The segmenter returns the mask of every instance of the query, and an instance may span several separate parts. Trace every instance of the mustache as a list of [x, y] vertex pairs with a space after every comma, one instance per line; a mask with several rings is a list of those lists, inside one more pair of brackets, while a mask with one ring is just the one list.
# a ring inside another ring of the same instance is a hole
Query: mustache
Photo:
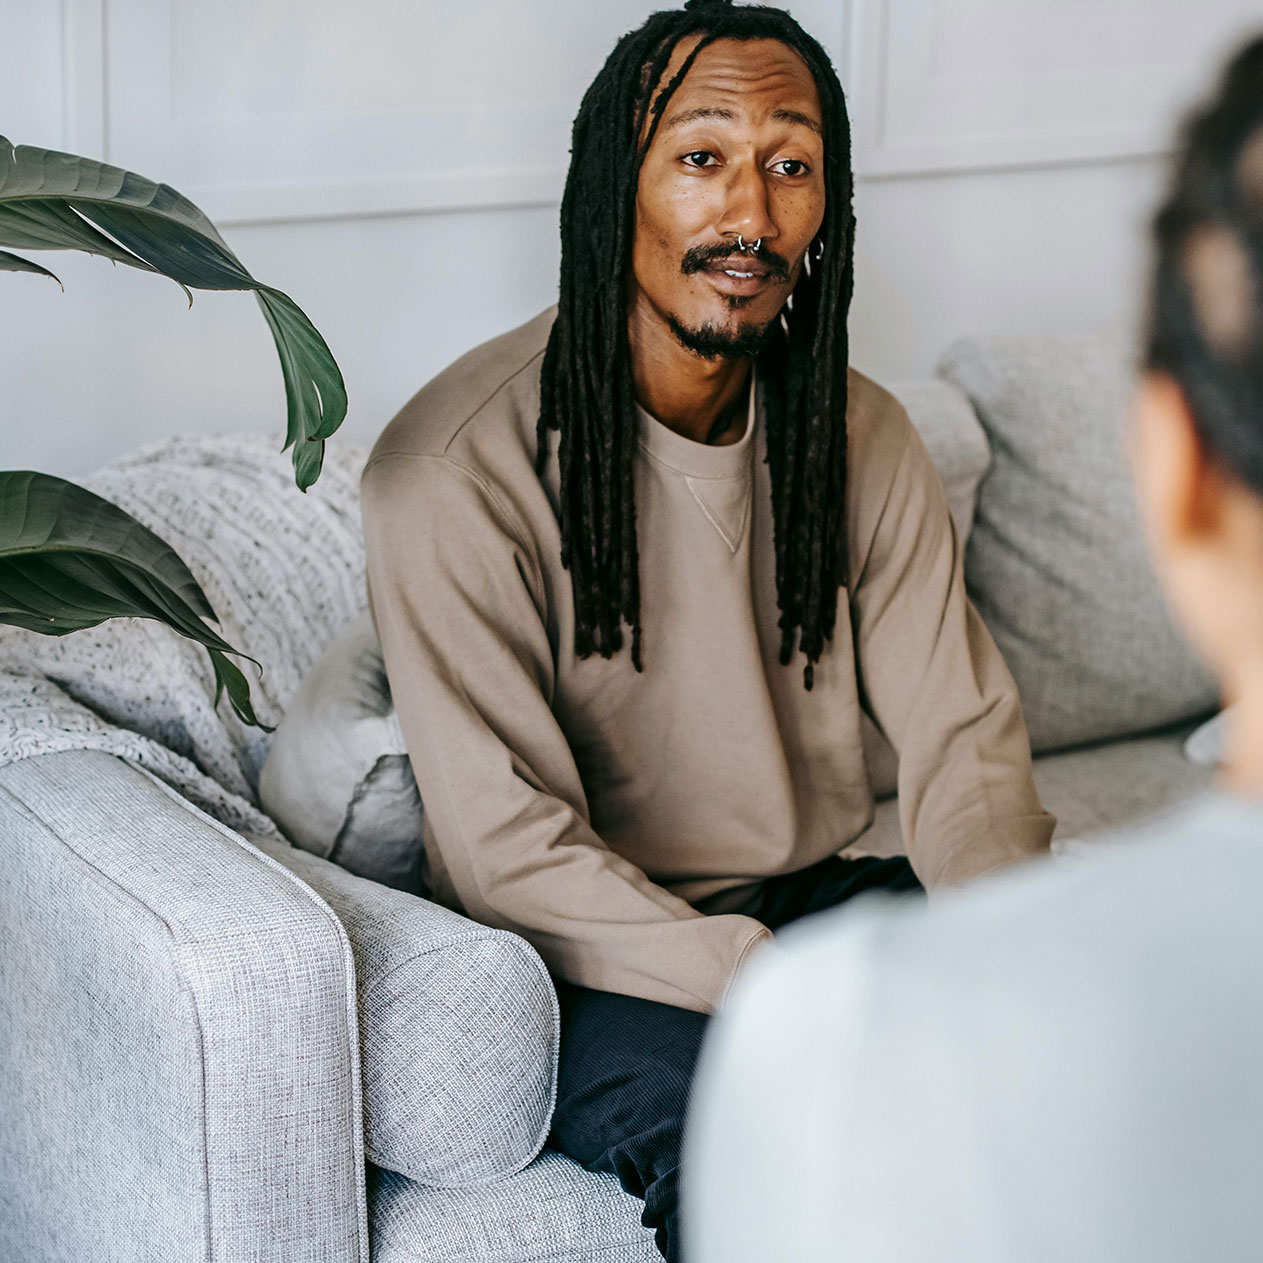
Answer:
[[681, 263], [681, 272], [686, 275], [706, 269], [713, 264], [742, 254], [746, 257], [758, 261], [774, 279], [787, 283], [790, 278], [790, 266], [788, 260], [770, 248], [761, 246], [756, 250], [738, 251], [733, 243], [717, 243], [709, 246], [695, 246], [686, 251]]

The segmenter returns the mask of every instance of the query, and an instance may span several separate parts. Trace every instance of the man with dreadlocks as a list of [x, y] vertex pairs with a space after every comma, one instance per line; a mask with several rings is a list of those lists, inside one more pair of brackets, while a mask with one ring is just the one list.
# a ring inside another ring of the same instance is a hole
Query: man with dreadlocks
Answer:
[[[561, 212], [562, 263], [558, 307], [465, 356], [420, 392], [384, 430], [363, 473], [363, 501], [371, 607], [422, 800], [430, 887], [435, 897], [486, 923], [519, 931], [539, 950], [558, 983], [562, 1028], [552, 1145], [642, 1197], [663, 1254], [677, 1258], [676, 1186], [681, 1118], [702, 1030], [748, 954], [784, 923], [868, 889], [931, 890], [1046, 850], [1054, 823], [1034, 794], [1029, 747], [1013, 680], [964, 591], [960, 550], [937, 475], [923, 444], [894, 398], [848, 367], [846, 323], [853, 269], [849, 127], [842, 90], [823, 48], [781, 9], [697, 0], [655, 15], [620, 41], [583, 98]], [[872, 821], [873, 802], [859, 734], [863, 708], [899, 753], [900, 815], [909, 860], [838, 856]]]

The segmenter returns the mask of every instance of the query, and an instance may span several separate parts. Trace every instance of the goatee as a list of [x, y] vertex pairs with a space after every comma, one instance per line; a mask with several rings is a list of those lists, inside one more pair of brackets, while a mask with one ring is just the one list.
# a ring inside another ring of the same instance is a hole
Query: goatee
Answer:
[[764, 326], [743, 325], [734, 330], [715, 323], [710, 323], [690, 328], [678, 320], [674, 315], [667, 313], [666, 320], [675, 337], [686, 349], [703, 358], [710, 360], [719, 358], [736, 359], [756, 359], [768, 345], [773, 334], [774, 321]]

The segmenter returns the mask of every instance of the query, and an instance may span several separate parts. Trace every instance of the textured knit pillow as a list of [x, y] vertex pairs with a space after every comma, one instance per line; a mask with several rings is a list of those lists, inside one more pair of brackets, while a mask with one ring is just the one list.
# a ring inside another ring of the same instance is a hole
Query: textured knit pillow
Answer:
[[417, 894], [423, 893], [422, 807], [392, 702], [383, 661], [369, 612], [365, 610], [331, 641], [303, 679], [276, 730], [258, 780], [262, 807], [297, 846], [333, 861], [356, 874]]
[[[134, 515], [175, 549], [204, 589], [227, 641], [260, 664], [262, 673], [243, 661], [257, 715], [266, 724], [276, 723], [320, 650], [364, 605], [364, 552], [359, 510], [359, 479], [365, 452], [339, 440], [329, 443], [320, 479], [305, 495], [295, 486], [290, 458], [278, 452], [275, 433], [175, 438], [132, 452], [81, 480], [85, 486]], [[68, 735], [73, 744], [112, 749], [151, 767], [179, 792], [230, 826], [260, 832], [273, 828], [257, 806], [256, 781], [271, 739], [264, 729], [242, 725], [224, 698], [215, 706], [215, 680], [206, 651], [153, 619], [116, 619], [63, 638], [0, 627], [0, 659], [7, 675], [29, 675], [46, 696], [49, 727], [64, 727], [66, 711], [42, 682], [58, 687], [77, 707], [80, 732]], [[48, 734], [34, 732], [37, 749], [57, 748]]]
[[500, 1179], [522, 1169], [534, 1158], [546, 1139], [555, 1098], [558, 1016], [555, 990], [542, 960], [525, 940], [510, 932], [486, 927], [428, 901], [353, 876], [336, 865], [278, 841], [251, 836], [251, 841], [294, 873], [324, 899], [345, 928], [354, 957], [360, 1028], [366, 1156], [375, 1164], [426, 1184], [453, 1189]]
[[991, 464], [991, 454], [986, 435], [968, 398], [956, 387], [945, 381], [895, 383], [888, 388], [904, 407], [925, 445], [943, 485], [948, 507], [962, 545], [967, 541], [975, 511], [979, 487]]
[[966, 557], [966, 577], [970, 593], [1016, 679], [1033, 748], [1037, 751], [1132, 734], [1211, 711], [1218, 701], [1215, 684], [1172, 623], [1148, 558], [1133, 491], [1125, 435], [1134, 378], [1127, 346], [1119, 342], [1084, 338], [991, 337], [962, 340], [949, 349], [938, 370], [970, 397], [987, 433], [993, 453], [993, 468], [982, 484]]

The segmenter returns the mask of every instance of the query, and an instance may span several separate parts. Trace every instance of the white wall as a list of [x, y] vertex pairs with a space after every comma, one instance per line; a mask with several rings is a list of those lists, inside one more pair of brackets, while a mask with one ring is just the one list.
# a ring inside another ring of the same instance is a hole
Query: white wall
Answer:
[[[558, 260], [556, 216], [571, 118], [583, 89], [617, 36], [656, 6], [643, 0], [409, 0], [55, 0], [0, 0], [0, 28], [11, 72], [0, 78], [0, 132], [13, 140], [93, 154], [173, 184], [202, 204], [254, 275], [291, 293], [325, 335], [344, 369], [352, 405], [341, 439], [367, 445], [408, 395], [463, 350], [529, 317], [553, 300]], [[1133, 325], [1146, 256], [1145, 224], [1164, 177], [1163, 150], [1179, 108], [1241, 31], [1254, 0], [895, 0], [806, 0], [790, 6], [828, 46], [846, 81], [855, 125], [858, 227], [857, 288], [851, 323], [853, 362], [883, 381], [926, 375], [952, 338], [967, 331], [1128, 331]], [[119, 451], [175, 433], [264, 428], [282, 441], [285, 408], [279, 368], [261, 315], [248, 295], [197, 293], [192, 311], [174, 284], [80, 255], [42, 254], [67, 289], [37, 277], [0, 273], [0, 464], [77, 476]]]

